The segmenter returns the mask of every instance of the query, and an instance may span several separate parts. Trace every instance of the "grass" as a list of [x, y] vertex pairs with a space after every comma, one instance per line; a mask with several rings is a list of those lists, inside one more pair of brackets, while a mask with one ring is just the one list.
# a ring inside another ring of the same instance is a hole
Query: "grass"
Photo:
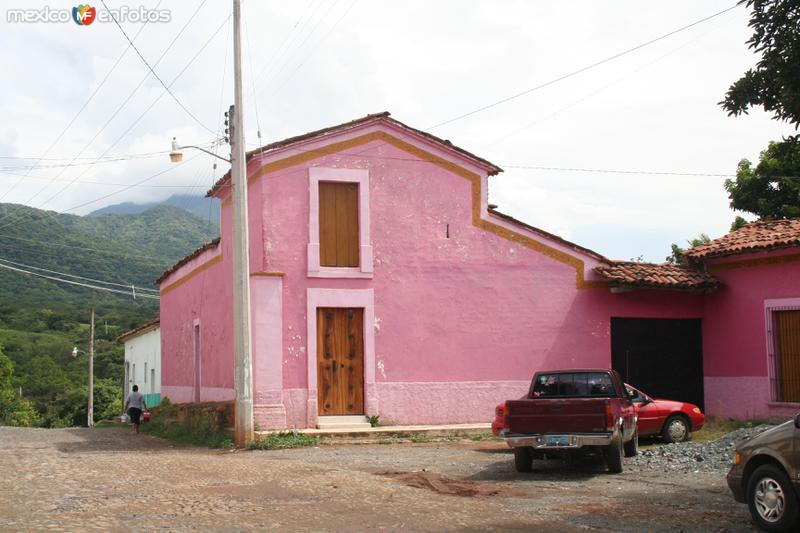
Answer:
[[771, 421], [758, 419], [745, 421], [733, 420], [715, 416], [707, 416], [705, 422], [704, 427], [699, 431], [692, 433], [692, 440], [699, 442], [709, 442], [720, 438], [734, 430], [744, 428], [751, 428], [763, 424], [774, 423]]
[[481, 441], [500, 441], [501, 439], [495, 436], [491, 433], [482, 433], [470, 435], [468, 438], [469, 440], [478, 442]]
[[216, 432], [209, 431], [208, 428], [198, 427], [193, 428], [184, 424], [155, 424], [151, 418], [151, 421], [140, 426], [140, 431], [155, 436], [166, 439], [177, 444], [200, 446], [212, 448], [228, 448], [233, 447], [234, 443], [233, 439], [230, 433], [226, 431]]
[[182, 423], [177, 422], [177, 412], [175, 407], [166, 399], [152, 412], [150, 420], [140, 425], [140, 431], [155, 436], [166, 439], [177, 444], [199, 446], [213, 448], [230, 448], [235, 445], [232, 436], [229, 431], [213, 429], [208, 419], [197, 417], [190, 421], [191, 417], [187, 417]]
[[265, 450], [284, 449], [302, 447], [315, 446], [319, 444], [319, 439], [315, 437], [302, 433], [294, 432], [278, 432], [259, 436], [247, 445], [251, 449]]

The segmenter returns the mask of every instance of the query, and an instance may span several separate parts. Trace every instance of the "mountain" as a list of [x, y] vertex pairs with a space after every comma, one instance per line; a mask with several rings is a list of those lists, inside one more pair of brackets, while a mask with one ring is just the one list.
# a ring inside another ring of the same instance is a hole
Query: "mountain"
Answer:
[[217, 226], [219, 222], [220, 210], [219, 201], [215, 198], [206, 198], [202, 196], [190, 195], [174, 195], [161, 202], [140, 203], [126, 202], [107, 206], [89, 213], [88, 216], [94, 217], [108, 215], [133, 215], [140, 214], [156, 206], [165, 205], [177, 207], [193, 214], [202, 220], [210, 221]]
[[[86, 381], [88, 373], [85, 356], [70, 357], [73, 345], [88, 350], [88, 307], [93, 306], [96, 312], [95, 347], [95, 411], [98, 417], [119, 414], [122, 409], [123, 349], [115, 340], [118, 335], [151, 319], [159, 312], [158, 300], [141, 297], [145, 288], [156, 289], [154, 281], [163, 271], [190, 252], [218, 235], [218, 228], [180, 208], [169, 205], [157, 205], [137, 214], [109, 214], [83, 217], [44, 211], [16, 204], [0, 204], [0, 375], [0, 424], [21, 422], [5, 418], [3, 399], [17, 398], [19, 390], [28, 414], [25, 424], [59, 427], [83, 424], [86, 420]], [[121, 295], [80, 285], [101, 285], [98, 281], [118, 284], [104, 286], [125, 292]], [[46, 279], [19, 270], [70, 280], [73, 284]], [[129, 287], [136, 284], [138, 296], [134, 299]]]

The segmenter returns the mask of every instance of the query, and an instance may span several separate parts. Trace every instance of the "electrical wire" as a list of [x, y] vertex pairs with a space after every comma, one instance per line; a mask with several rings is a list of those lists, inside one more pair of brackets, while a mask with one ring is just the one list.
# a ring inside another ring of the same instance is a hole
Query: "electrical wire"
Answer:
[[6, 235], [0, 235], [0, 239], [10, 239], [23, 242], [27, 242], [46, 246], [47, 248], [37, 248], [33, 250], [19, 246], [15, 247], [7, 243], [2, 244], [4, 248], [9, 247], [28, 253], [50, 253], [55, 254], [60, 252], [47, 249], [50, 247], [57, 247], [77, 250], [87, 252], [123, 257], [129, 257], [143, 263], [148, 263], [159, 267], [160, 268], [165, 268], [169, 266], [169, 262], [159, 258], [137, 254], [133, 254], [123, 253], [118, 250], [112, 250], [89, 248], [80, 246], [49, 242]]
[[718, 12], [666, 33], [655, 38], [613, 55], [605, 58], [533, 87], [483, 106], [473, 110], [427, 127], [424, 131], [429, 131], [460, 120], [539, 90], [597, 67], [662, 40], [726, 13], [742, 5], [738, 3]]
[[[103, 182], [84, 180], [80, 180], [73, 183], [106, 186], [115, 186], [122, 187], [130, 185], [125, 183]], [[172, 185], [146, 184], [136, 185], [137, 187], [156, 188], [194, 188], [194, 185], [180, 185], [176, 184]], [[19, 173], [16, 173], [5, 170], [0, 170], [0, 174], [15, 176], [23, 176], [29, 179], [40, 180], [50, 180], [51, 178], [40, 176], [27, 175]], [[55, 181], [62, 182], [70, 182], [71, 180], [62, 179]]]
[[[285, 51], [284, 47], [294, 38], [295, 32], [302, 22], [315, 0], [310, 0], [298, 19], [286, 35], [280, 45], [270, 57], [270, 58], [258, 74], [254, 76], [256, 83], [266, 72], [267, 78], [268, 78], [275, 64]], [[322, 4], [320, 1], [309, 19], [312, 19], [316, 12]]]
[[[140, 88], [149, 77], [148, 72], [140, 81], [136, 87], [130, 92], [126, 98], [116, 109], [104, 124], [74, 157], [72, 162], [82, 155], [108, 126], [133, 97]], [[201, 3], [191, 16], [182, 27], [170, 43], [164, 50], [158, 59], [155, 63], [156, 67], [174, 45], [197, 14], [202, 6]], [[48, 182], [26, 201], [21, 203], [29, 204], [39, 195], [51, 185]], [[51, 200], [59, 195], [71, 185], [67, 184], [55, 194], [42, 203], [39, 203], [37, 207], [41, 207], [47, 204]], [[65, 169], [61, 169], [63, 170], [54, 176], [53, 181], [62, 175]], [[99, 157], [105, 156], [113, 145]], [[6, 220], [6, 217], [1, 217], [0, 222]], [[73, 181], [77, 180], [82, 174], [73, 179]], [[137, 121], [141, 119], [141, 115]]]
[[[149, 176], [139, 181], [121, 188], [113, 192], [101, 196], [92, 200], [74, 206], [63, 211], [64, 213], [75, 210], [108, 198], [125, 191], [138, 186], [148, 181], [182, 166], [200, 156], [202, 152], [193, 156], [185, 161]], [[31, 222], [30, 220], [17, 220], [0, 226], [0, 231]], [[48, 211], [39, 211], [52, 218], [56, 217]]]
[[332, 26], [328, 30], [324, 36], [312, 46], [308, 54], [304, 58], [284, 80], [281, 84], [272, 91], [271, 96], [277, 94], [294, 76], [313, 55], [322, 43], [330, 36], [333, 31], [346, 16], [359, 0], [352, 0], [352, 1]]
[[[51, 270], [40, 267], [24, 264], [0, 257], [0, 262], [11, 264], [16, 266], [57, 275], [107, 285], [129, 288], [136, 286], [132, 283], [124, 284], [113, 282], [109, 282], [81, 276]], [[150, 289], [142, 287], [136, 287], [140, 291], [158, 293], [159, 289]]]
[[[110, 76], [116, 69], [130, 48], [132, 41], [121, 54], [89, 97], [78, 110], [72, 118], [46, 150], [40, 158], [38, 158], [37, 163], [43, 160], [58, 143], [92, 101], [102, 87], [103, 87]], [[23, 177], [11, 186], [0, 198], [0, 202], [17, 187], [22, 181]], [[133, 37], [133, 41], [139, 36], [150, 20], [146, 20]], [[157, 9], [162, 0], [159, 0], [154, 9]]]
[[[262, 134], [258, 106], [258, 101], [256, 91], [255, 80], [252, 74], [254, 72], [253, 67], [250, 37], [250, 34], [247, 22], [249, 17], [245, 15], [244, 17], [244, 24], [247, 46], [246, 52], [251, 74], [250, 77], [252, 94], [256, 120], [257, 130], [257, 136], [259, 144], [261, 144], [261, 136]], [[227, 49], [227, 38], [226, 40], [226, 51]], [[223, 76], [223, 85], [224, 83], [224, 74]]]
[[300, 52], [300, 51], [317, 29], [321, 23], [330, 13], [340, 0], [333, 0], [329, 5], [328, 9], [317, 19], [315, 24], [305, 36], [298, 46], [294, 49], [294, 53], [285, 60], [272, 78], [272, 79], [276, 79]]
[[[126, 291], [84, 283], [76, 281], [68, 280], [44, 274], [29, 271], [9, 265], [0, 262], [0, 268], [14, 271], [25, 274], [43, 278], [53, 281], [98, 290], [129, 296], [136, 298], [135, 287], [132, 287], [132, 290]], [[159, 300], [159, 296], [145, 293], [141, 293], [137, 295], [144, 298]]]
[[[155, 71], [136, 46], [122, 27], [114, 14], [108, 7], [105, 0], [100, 0], [112, 19], [130, 45], [151, 73], [167, 92], [186, 114], [202, 127], [213, 134], [215, 132], [209, 128], [201, 121], [183, 104]], [[198, 8], [198, 10], [204, 5], [207, 0], [202, 0]]]
[[[227, 22], [233, 14], [229, 14], [221, 23], [192, 58], [188, 61], [184, 67], [175, 77], [171, 82], [170, 86], [176, 82], [188, 69], [205, 49], [212, 41]], [[130, 132], [135, 126], [155, 105], [163, 96], [166, 93], [162, 92], [139, 116], [100, 156], [104, 156]], [[54, 195], [49, 198], [43, 203], [38, 206], [40, 207], [48, 203], [53, 199], [58, 196], [85, 174], [86, 170], [80, 174], [64, 186]], [[165, 172], [165, 171], [123, 189], [73, 208], [70, 209], [76, 209], [84, 205], [88, 205], [95, 202], [137, 185]], [[25, 223], [25, 221], [13, 221], [5, 225], [0, 226], [0, 230]], [[8, 217], [1, 217], [0, 222], [6, 219]]]

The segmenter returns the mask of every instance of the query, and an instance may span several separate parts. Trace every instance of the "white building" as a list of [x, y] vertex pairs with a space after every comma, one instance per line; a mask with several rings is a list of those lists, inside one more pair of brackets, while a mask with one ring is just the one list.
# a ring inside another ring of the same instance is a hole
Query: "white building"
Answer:
[[154, 407], [160, 403], [161, 381], [161, 352], [160, 323], [158, 317], [148, 323], [120, 335], [116, 340], [124, 344], [125, 359], [124, 364], [124, 380], [123, 393], [125, 400], [132, 389], [133, 385], [139, 385], [139, 390], [144, 396], [148, 407]]

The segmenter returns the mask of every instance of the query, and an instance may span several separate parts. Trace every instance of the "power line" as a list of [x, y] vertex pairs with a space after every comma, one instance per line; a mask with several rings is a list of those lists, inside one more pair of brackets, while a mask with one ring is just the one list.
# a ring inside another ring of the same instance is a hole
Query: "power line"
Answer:
[[[151, 73], [173, 99], [181, 108], [190, 117], [199, 125], [213, 134], [216, 133], [209, 128], [202, 122], [183, 104], [155, 71], [153, 67], [149, 63], [138, 49], [122, 27], [114, 14], [108, 7], [105, 0], [101, 1], [106, 10], [111, 16], [112, 19], [136, 53]], [[202, 7], [207, 0], [203, 0], [198, 8]]]
[[[28, 253], [50, 253], [54, 255], [61, 252], [47, 249], [51, 247], [57, 247], [78, 250], [87, 252], [111, 255], [119, 257], [128, 257], [133, 258], [142, 263], [148, 263], [159, 268], [165, 268], [169, 266], [169, 262], [159, 258], [131, 253], [123, 253], [117, 250], [110, 250], [90, 248], [81, 246], [50, 242], [11, 236], [9, 235], [0, 235], [0, 239], [12, 239], [18, 241], [44, 245], [48, 248], [44, 248], [28, 249], [17, 246], [16, 249]], [[6, 242], [3, 247], [13, 247]]]
[[525, 165], [507, 165], [503, 164], [502, 167], [512, 169], [539, 170], [555, 171], [578, 172], [605, 173], [616, 174], [651, 175], [678, 176], [701, 177], [735, 177], [735, 174], [725, 173], [684, 172], [676, 171], [661, 171], [639, 170], [607, 169], [587, 168], [565, 167], [556, 167]]
[[[539, 170], [606, 173], [646, 175], [694, 176], [697, 177], [735, 177], [737, 174], [727, 173], [693, 172], [671, 171], [632, 170], [626, 169], [608, 169], [565, 167], [545, 166], [499, 163], [500, 168], [527, 170]], [[356, 153], [339, 152], [334, 155], [340, 156], [381, 159], [427, 163], [439, 163], [439, 159], [427, 159], [412, 157], [396, 157], [384, 155], [371, 155], [364, 153], [377, 147], [373, 146], [364, 151]], [[318, 152], [323, 155], [329, 155], [326, 151], [319, 149], [305, 149], [293, 146], [292, 150], [308, 153]], [[385, 141], [380, 141], [382, 145], [386, 145]], [[795, 176], [784, 176], [791, 179]]]
[[[250, 36], [250, 34], [247, 22], [248, 16], [244, 17], [244, 24], [247, 46], [247, 52], [246, 50], [251, 75], [250, 76], [253, 99], [257, 128], [257, 137], [260, 145], [261, 143], [261, 137], [262, 133], [260, 124], [260, 120], [258, 108], [258, 102], [256, 93], [255, 80], [254, 76], [252, 74], [254, 72], [253, 67]], [[224, 84], [224, 74], [221, 82]], [[227, 38], [226, 40], [226, 51], [227, 49]], [[227, 60], [227, 53], [226, 58]]]
[[[278, 69], [273, 78], [274, 79], [281, 74], [294, 57], [300, 53], [300, 51], [317, 29], [323, 20], [329, 15], [332, 10], [340, 0], [333, 0], [326, 11], [317, 19], [315, 24], [305, 36], [298, 46], [294, 48], [294, 53], [285, 60], [279, 69]], [[312, 16], [316, 13], [317, 9]]]
[[[123, 284], [113, 282], [109, 282], [81, 276], [51, 270], [43, 268], [16, 262], [5, 258], [0, 258], [0, 262], [8, 263], [17, 266], [58, 275], [81, 280], [108, 285], [129, 288], [136, 286], [133, 283]], [[158, 293], [158, 289], [149, 289], [141, 287], [136, 287], [140, 291], [154, 292]]]
[[[130, 44], [121, 54], [89, 97], [78, 110], [69, 122], [45, 151], [43, 155], [37, 160], [37, 164], [47, 156], [50, 152], [58, 143], [66, 132], [67, 132], [93, 99], [106, 82], [110, 76], [115, 70], [133, 44], [131, 41]], [[17, 187], [22, 181], [23, 177], [12, 185], [0, 198], [0, 202]], [[147, 19], [134, 36], [134, 40], [139, 36], [146, 26], [149, 21]], [[158, 8], [162, 0], [159, 0], [154, 9]]]
[[[291, 41], [290, 37], [294, 38], [294, 32], [302, 22], [306, 14], [314, 3], [315, 0], [310, 0], [306, 7], [296, 22], [285, 36], [279, 47], [275, 50], [270, 58], [264, 66], [255, 77], [256, 81], [266, 72], [267, 78], [272, 71], [273, 67], [280, 56], [283, 54], [285, 45]], [[320, 1], [309, 19], [312, 19], [316, 12], [322, 4]]]
[[284, 80], [279, 86], [272, 91], [271, 95], [277, 94], [294, 76], [313, 55], [321, 44], [327, 39], [338, 25], [346, 16], [358, 1], [359, 0], [353, 0], [347, 7], [341, 15], [328, 30], [322, 38], [314, 43], [309, 52], [304, 58]]
[[[84, 153], [107, 127], [132, 98], [148, 78], [150, 74], [145, 74], [138, 84], [128, 95], [124, 101], [120, 104], [103, 125], [75, 156], [71, 162]], [[197, 14], [202, 6], [201, 3], [177, 34], [159, 57], [155, 64], [158, 64], [174, 45]], [[32, 196], [28, 200], [22, 203], [28, 204], [51, 185], [47, 183]], [[67, 184], [53, 196], [38, 205], [40, 207], [45, 205], [56, 196], [57, 196], [71, 185]], [[54, 176], [53, 181], [64, 173], [64, 168], [63, 170]], [[110, 146], [100, 157], [105, 156], [111, 148]], [[1, 217], [0, 222], [4, 221], [8, 217]], [[73, 181], [77, 180], [82, 174], [73, 179]], [[119, 141], [119, 138], [115, 143]]]
[[[170, 86], [178, 80], [194, 62], [227, 23], [231, 17], [230, 13], [220, 24], [213, 33], [200, 48], [194, 56], [188, 61], [184, 67], [175, 77], [171, 82]], [[100, 156], [104, 156], [126, 136], [130, 131], [155, 105], [163, 96], [163, 91], [151, 104], [148, 108], [143, 111], [139, 116]], [[76, 209], [84, 205], [87, 205], [121, 192], [146, 181], [156, 176], [164, 173], [164, 171], [114, 193], [107, 195], [87, 203], [71, 208]], [[39, 205], [40, 207], [46, 204], [59, 195], [86, 173], [86, 170], [63, 187], [55, 194]], [[26, 221], [11, 221], [13, 222], [0, 227], [1, 230], [11, 226], [16, 226]], [[6, 219], [8, 215], [5, 217], [0, 218], [0, 222]], [[170, 45], [174, 44], [176, 37]], [[169, 48], [161, 55], [163, 56]]]
[[[64, 210], [64, 212], [69, 212], [87, 206], [125, 191], [138, 186], [146, 182], [171, 171], [193, 160], [202, 154], [198, 153], [185, 161], [149, 176], [139, 181], [107, 194]], [[32, 221], [20, 220], [16, 220], [1, 226], [0, 230], [21, 225]], [[48, 211], [41, 211], [47, 216], [54, 218]]]
[[[58, 179], [57, 182], [69, 182], [81, 184], [107, 186], [113, 186], [124, 187], [130, 185], [125, 183], [106, 182], [83, 180], [73, 182], [70, 180], [62, 179]], [[157, 188], [187, 188], [191, 189], [196, 186], [190, 185], [179, 185], [175, 184], [171, 185], [145, 184], [140, 185], [136, 185], [136, 187]], [[16, 173], [5, 170], [0, 170], [0, 174], [15, 176], [21, 176], [36, 180], [51, 180], [51, 177], [27, 175], [19, 173]]]
[[[62, 283], [98, 290], [135, 297], [136, 296], [135, 287], [132, 287], [130, 291], [126, 291], [79, 282], [39, 273], [26, 270], [9, 265], [0, 262], [0, 268], [6, 269], [29, 275], [35, 276]], [[159, 296], [143, 293], [142, 293], [137, 296], [145, 298], [159, 300]]]
[[721, 15], [738, 7], [740, 3], [734, 5], [723, 10], [676, 29], [660, 36], [608, 57], [561, 76], [548, 81], [536, 86], [465, 113], [428, 127], [424, 131], [428, 131], [473, 115], [544, 88], [579, 74], [643, 48], [709, 20]]

